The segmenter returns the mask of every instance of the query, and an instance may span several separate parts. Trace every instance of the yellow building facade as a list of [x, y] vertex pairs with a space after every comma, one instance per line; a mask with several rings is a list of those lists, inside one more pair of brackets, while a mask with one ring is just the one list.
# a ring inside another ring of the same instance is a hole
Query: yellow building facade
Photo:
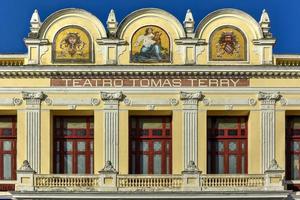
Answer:
[[150, 8], [135, 11], [118, 23], [113, 10], [109, 14], [105, 27], [101, 21], [89, 12], [79, 9], [66, 9], [57, 11], [41, 22], [37, 10], [33, 14], [31, 20], [31, 31], [24, 40], [29, 52], [23, 55], [0, 55], [0, 184], [3, 197], [15, 199], [74, 198], [112, 198], [176, 198], [279, 199], [296, 198], [300, 182], [300, 138], [298, 134], [300, 123], [299, 56], [273, 54], [273, 47], [276, 41], [270, 31], [270, 18], [264, 10], [259, 22], [240, 10], [232, 9], [221, 9], [207, 15], [196, 27], [191, 10], [187, 11], [183, 24], [171, 14], [163, 10]]

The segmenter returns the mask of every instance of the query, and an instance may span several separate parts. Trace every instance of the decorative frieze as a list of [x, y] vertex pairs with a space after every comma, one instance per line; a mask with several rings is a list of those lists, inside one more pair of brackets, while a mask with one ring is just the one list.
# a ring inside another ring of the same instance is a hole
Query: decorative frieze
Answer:
[[281, 96], [279, 92], [270, 93], [268, 92], [259, 92], [258, 97], [261, 103], [261, 117], [260, 117], [262, 144], [262, 171], [265, 172], [268, 168], [271, 161], [275, 159], [275, 107], [276, 101], [280, 100]]
[[31, 163], [33, 170], [37, 172], [38, 173], [40, 173], [40, 169], [41, 165], [40, 161], [41, 157], [41, 149], [40, 145], [41, 141], [41, 113], [40, 109], [41, 101], [45, 98], [45, 94], [43, 92], [39, 91], [37, 92], [22, 92], [23, 100], [25, 100], [27, 105], [26, 110], [26, 123], [27, 147], [26, 152], [27, 160]]
[[0, 98], [0, 106], [17, 106], [22, 104], [23, 100], [19, 98]]
[[256, 105], [257, 101], [256, 99], [252, 98], [231, 98], [213, 99], [206, 98], [202, 101], [205, 106], [247, 106], [251, 105], [252, 106]]
[[109, 93], [111, 92], [101, 92], [101, 97], [104, 102], [104, 121], [105, 149], [105, 162], [110, 161], [117, 171], [119, 170], [119, 101], [121, 101], [124, 97], [123, 93], [121, 92]]
[[198, 163], [198, 101], [202, 99], [202, 92], [193, 92], [195, 93], [187, 92], [181, 92], [180, 95], [180, 99], [183, 100], [183, 122], [184, 144], [184, 168], [187, 168], [189, 163], [191, 162]]
[[143, 99], [131, 99], [125, 98], [124, 100], [124, 104], [128, 106], [155, 106], [153, 107], [160, 106], [176, 106], [178, 104], [178, 100], [174, 98], [166, 99], [147, 99], [149, 98]]
[[88, 106], [92, 105], [95, 106], [100, 104], [100, 99], [98, 98], [89, 98], [77, 99], [59, 98], [54, 98], [52, 99], [48, 98], [44, 100], [47, 105], [58, 106], [68, 106], [72, 105], [79, 106]]

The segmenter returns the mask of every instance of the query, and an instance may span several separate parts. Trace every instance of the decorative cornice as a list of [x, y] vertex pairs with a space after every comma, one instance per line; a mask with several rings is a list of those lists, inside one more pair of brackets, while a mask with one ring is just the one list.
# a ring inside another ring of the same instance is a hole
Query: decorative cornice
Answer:
[[253, 66], [249, 65], [245, 66], [219, 66], [197, 65], [187, 65], [151, 66], [126, 66], [114, 65], [94, 66], [90, 65], [82, 66], [69, 66], [65, 65], [59, 66], [13, 66], [4, 66], [0, 67], [0, 79], [3, 78], [62, 78], [66, 79], [71, 78], [94, 78], [117, 77], [135, 77], [139, 76], [148, 77], [158, 76], [163, 77], [183, 77], [220, 78], [300, 78], [300, 67], [298, 66], [291, 67], [273, 66]]

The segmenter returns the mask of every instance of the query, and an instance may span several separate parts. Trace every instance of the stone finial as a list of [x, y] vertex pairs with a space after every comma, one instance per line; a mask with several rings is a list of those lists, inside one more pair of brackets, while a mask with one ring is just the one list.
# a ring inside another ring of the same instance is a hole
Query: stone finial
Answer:
[[107, 23], [107, 28], [109, 32], [110, 36], [114, 37], [116, 33], [117, 29], [118, 23], [116, 19], [115, 13], [113, 9], [112, 8], [108, 16]]
[[192, 13], [190, 9], [188, 9], [186, 14], [185, 19], [183, 23], [184, 23], [184, 27], [186, 32], [188, 35], [188, 37], [191, 37], [194, 31], [194, 23], [195, 25], [194, 19]]
[[19, 170], [22, 171], [34, 171], [31, 167], [28, 161], [29, 160], [24, 160], [22, 165]]
[[264, 37], [266, 38], [270, 38], [272, 37], [272, 33], [270, 31], [270, 21], [271, 23], [270, 18], [268, 12], [264, 9], [262, 12], [261, 17], [259, 23], [263, 32]]
[[31, 29], [30, 27], [32, 33], [38, 33], [39, 30], [42, 23], [41, 22], [39, 14], [37, 9], [35, 9], [33, 13], [30, 21], [31, 27]]

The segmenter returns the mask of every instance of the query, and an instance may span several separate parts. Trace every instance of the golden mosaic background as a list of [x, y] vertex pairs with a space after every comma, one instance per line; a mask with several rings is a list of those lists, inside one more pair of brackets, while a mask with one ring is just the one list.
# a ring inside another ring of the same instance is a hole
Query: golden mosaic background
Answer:
[[[86, 32], [79, 28], [74, 27], [70, 27], [68, 28], [61, 30], [63, 31], [58, 32], [55, 38], [54, 45], [53, 57], [54, 61], [59, 62], [90, 62], [91, 60], [91, 42], [89, 37]], [[70, 37], [73, 37], [73, 42], [75, 42], [73, 45], [71, 44], [72, 40]], [[78, 36], [74, 38], [74, 36]]]
[[[235, 28], [231, 27], [223, 27], [221, 28], [216, 30], [211, 34], [210, 41], [210, 60], [215, 61], [246, 61], [247, 59], [247, 44], [245, 36], [241, 32], [241, 31]], [[235, 37], [236, 41], [238, 45], [238, 52], [231, 53], [227, 53], [220, 44], [220, 40], [222, 36], [222, 34], [228, 32], [232, 32], [232, 33]]]

